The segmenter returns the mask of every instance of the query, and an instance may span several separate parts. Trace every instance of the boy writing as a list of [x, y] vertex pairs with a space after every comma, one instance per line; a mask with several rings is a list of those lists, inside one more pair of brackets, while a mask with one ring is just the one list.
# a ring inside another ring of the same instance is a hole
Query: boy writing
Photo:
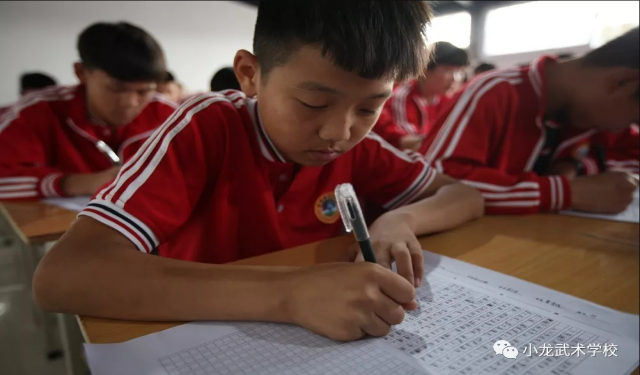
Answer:
[[438, 170], [459, 179], [483, 192], [487, 214], [522, 214], [569, 209], [598, 213], [616, 213], [624, 210], [631, 202], [638, 184], [639, 142], [637, 127], [639, 116], [639, 70], [638, 27], [577, 59], [561, 61], [544, 56], [525, 69], [490, 72], [476, 78], [456, 97], [456, 103], [440, 116], [421, 151]]
[[101, 186], [114, 178], [118, 170], [117, 164], [132, 155], [142, 143], [174, 110], [175, 104], [155, 95], [156, 84], [165, 74], [164, 56], [160, 47], [152, 37], [140, 28], [124, 23], [115, 24], [97, 23], [84, 30], [77, 41], [81, 61], [73, 66], [80, 82], [79, 86], [49, 88], [28, 94], [2, 114], [0, 118], [0, 199], [35, 199], [44, 197], [93, 195]]
[[388, 100], [374, 130], [379, 135], [393, 145], [402, 150], [418, 151], [425, 137], [430, 131], [439, 113], [445, 109], [450, 100], [447, 94], [452, 88], [456, 80], [456, 76], [463, 73], [463, 69], [468, 65], [468, 55], [465, 51], [447, 42], [437, 42], [432, 46], [433, 53], [423, 78], [400, 85], [395, 89], [392, 98]]
[[[150, 320], [256, 320], [294, 323], [337, 340], [354, 340], [366, 334], [383, 335], [403, 319], [405, 309], [416, 309], [415, 288], [422, 280], [422, 255], [416, 235], [448, 229], [480, 216], [483, 202], [478, 192], [430, 169], [421, 158], [403, 154], [370, 132], [386, 99], [390, 96], [394, 81], [420, 73], [428, 62], [423, 32], [430, 17], [426, 2], [385, 2], [261, 1], [254, 35], [254, 53], [238, 51], [233, 66], [245, 95], [237, 91], [203, 94], [186, 101], [122, 169], [117, 179], [98, 193], [70, 230], [43, 259], [34, 279], [37, 302], [46, 309], [103, 317]], [[300, 269], [225, 265], [219, 264], [341, 235], [343, 228], [332, 194], [337, 184], [351, 181], [360, 197], [375, 202], [390, 210], [371, 225], [371, 237], [379, 263], [329, 264]], [[399, 274], [387, 269], [395, 259]]]

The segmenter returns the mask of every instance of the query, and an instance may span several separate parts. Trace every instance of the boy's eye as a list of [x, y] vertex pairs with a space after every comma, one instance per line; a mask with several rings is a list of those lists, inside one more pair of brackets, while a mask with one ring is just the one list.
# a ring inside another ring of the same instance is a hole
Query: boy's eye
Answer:
[[360, 111], [363, 115], [368, 116], [375, 115], [377, 111], [376, 110], [362, 109]]
[[115, 93], [122, 93], [126, 91], [123, 87], [117, 86], [112, 86], [108, 88]]
[[312, 105], [299, 100], [298, 100], [302, 105], [306, 107], [311, 109], [318, 110], [324, 109], [328, 107], [327, 105], [317, 106]]
[[144, 90], [138, 90], [138, 92], [137, 92], [139, 96], [147, 96], [154, 93], [155, 91], [156, 90], [146, 89]]

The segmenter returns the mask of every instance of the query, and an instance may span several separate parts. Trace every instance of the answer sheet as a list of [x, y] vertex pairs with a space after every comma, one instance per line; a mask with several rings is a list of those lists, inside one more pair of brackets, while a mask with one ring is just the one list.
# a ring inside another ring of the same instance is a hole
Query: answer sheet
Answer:
[[624, 222], [633, 223], [640, 223], [640, 191], [636, 190], [634, 197], [634, 201], [629, 206], [626, 210], [616, 215], [596, 214], [587, 213], [572, 211], [562, 211], [561, 214], [591, 218], [607, 220]]
[[268, 375], [283, 374], [313, 375], [349, 374], [412, 375], [416, 374], [446, 375], [628, 375], [639, 365], [639, 333], [640, 325], [638, 316], [619, 312], [514, 278], [443, 256], [425, 252], [426, 282], [418, 289], [419, 311], [407, 313], [405, 320], [384, 338], [371, 338], [349, 343], [338, 343], [295, 326], [269, 323], [191, 323], [119, 344], [84, 344], [93, 375], [119, 374], [182, 375], [226, 374]]
[[89, 203], [91, 198], [89, 197], [79, 196], [81, 197], [61, 198], [51, 198], [43, 199], [42, 202], [51, 205], [63, 208], [72, 211], [79, 212], [83, 210]]

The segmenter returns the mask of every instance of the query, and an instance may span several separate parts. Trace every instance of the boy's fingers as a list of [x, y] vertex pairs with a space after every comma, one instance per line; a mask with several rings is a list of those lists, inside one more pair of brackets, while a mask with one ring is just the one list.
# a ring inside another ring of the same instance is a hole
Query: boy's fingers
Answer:
[[378, 280], [378, 284], [382, 292], [387, 296], [397, 303], [403, 305], [415, 302], [416, 291], [412, 284], [407, 282], [408, 281], [398, 274], [389, 270], [381, 270]]
[[415, 282], [414, 271], [412, 264], [412, 258], [408, 247], [403, 243], [392, 245], [390, 251], [391, 255], [395, 261], [398, 274], [407, 280], [411, 285], [415, 286]]
[[355, 255], [354, 262], [363, 262], [364, 260], [363, 254], [362, 253], [357, 243], [353, 245], [350, 251], [352, 256]]
[[418, 287], [422, 284], [424, 274], [423, 253], [422, 248], [420, 244], [417, 240], [411, 242], [408, 247], [410, 253], [415, 281], [414, 282], [414, 287]]
[[400, 305], [395, 301], [385, 295], [381, 295], [377, 303], [375, 310], [377, 316], [384, 320], [387, 324], [392, 325], [400, 324], [403, 320], [405, 315], [405, 311], [404, 306]]
[[[388, 252], [375, 251], [376, 259], [376, 263], [379, 265], [389, 269], [391, 268], [391, 263], [389, 260]], [[361, 250], [358, 244], [354, 244], [355, 248], [357, 252], [357, 256], [355, 257], [354, 262], [363, 262], [364, 258]]]
[[391, 328], [390, 324], [389, 324], [375, 314], [372, 314], [362, 327], [362, 330], [368, 334], [375, 337], [379, 337], [386, 336], [390, 332]]
[[419, 307], [418, 301], [414, 300], [407, 303], [403, 304], [402, 303], [403, 308], [407, 311], [414, 311], [418, 309]]

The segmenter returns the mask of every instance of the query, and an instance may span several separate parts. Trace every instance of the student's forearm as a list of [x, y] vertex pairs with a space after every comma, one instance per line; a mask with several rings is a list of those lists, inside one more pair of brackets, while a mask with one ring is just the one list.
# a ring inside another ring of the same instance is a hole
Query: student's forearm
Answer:
[[484, 203], [481, 194], [476, 190], [468, 186], [458, 183], [441, 186], [436, 193], [430, 197], [390, 212], [408, 223], [416, 235], [422, 235], [451, 229], [457, 226], [482, 216], [484, 209]]
[[90, 174], [66, 174], [61, 180], [61, 189], [65, 195], [70, 197], [75, 196], [91, 196], [95, 191], [90, 188]]
[[283, 291], [279, 279], [285, 270], [281, 268], [251, 267], [212, 265], [180, 261], [148, 255], [126, 248], [98, 248], [87, 244], [86, 248], [76, 253], [73, 259], [57, 255], [55, 247], [43, 261], [36, 274], [34, 282], [36, 300], [44, 309], [75, 314], [121, 319], [181, 321], [200, 320], [239, 320], [288, 321], [283, 306]]
[[115, 178], [119, 170], [118, 165], [98, 172], [79, 174], [67, 174], [62, 180], [60, 184], [66, 196], [93, 196], [101, 187]]

